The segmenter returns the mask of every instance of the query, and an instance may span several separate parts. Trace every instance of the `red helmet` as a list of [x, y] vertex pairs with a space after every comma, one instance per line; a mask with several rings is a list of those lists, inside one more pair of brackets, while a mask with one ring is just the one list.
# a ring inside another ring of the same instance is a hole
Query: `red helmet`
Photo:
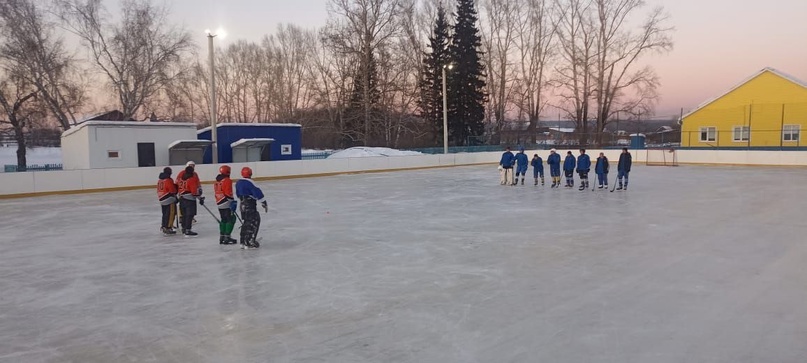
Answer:
[[241, 176], [245, 178], [251, 178], [252, 174], [252, 169], [248, 167], [244, 167], [241, 171]]
[[228, 175], [228, 177], [231, 173], [231, 169], [230, 166], [226, 165], [224, 165], [219, 168], [219, 173], [223, 175]]

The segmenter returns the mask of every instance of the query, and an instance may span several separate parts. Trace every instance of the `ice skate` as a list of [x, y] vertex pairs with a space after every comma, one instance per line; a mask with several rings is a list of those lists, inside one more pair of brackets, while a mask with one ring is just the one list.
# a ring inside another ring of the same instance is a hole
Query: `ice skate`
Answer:
[[185, 236], [183, 237], [194, 237], [198, 236], [198, 233], [194, 232], [191, 230], [186, 230], [183, 235]]

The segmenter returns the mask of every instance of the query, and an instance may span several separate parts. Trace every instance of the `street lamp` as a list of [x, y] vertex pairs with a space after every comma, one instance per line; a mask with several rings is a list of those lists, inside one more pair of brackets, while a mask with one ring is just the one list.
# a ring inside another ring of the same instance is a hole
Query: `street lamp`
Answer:
[[215, 34], [209, 30], [204, 30], [208, 37], [210, 76], [210, 102], [211, 124], [211, 149], [212, 163], [217, 165], [218, 161], [217, 134], [217, 116], [216, 93], [214, 67], [214, 48], [213, 39], [219, 35], [223, 39], [226, 35], [222, 29], [218, 29]]
[[453, 67], [453, 65], [449, 63], [449, 64], [442, 66], [442, 85], [443, 107], [443, 134], [444, 154], [448, 154], [448, 127], [447, 104], [447, 98], [446, 75], [446, 69], [451, 70]]

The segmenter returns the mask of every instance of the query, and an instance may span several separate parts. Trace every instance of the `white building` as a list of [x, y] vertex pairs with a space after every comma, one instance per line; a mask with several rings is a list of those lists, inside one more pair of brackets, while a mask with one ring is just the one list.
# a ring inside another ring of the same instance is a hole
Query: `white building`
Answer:
[[190, 123], [116, 121], [86, 121], [64, 132], [61, 137], [63, 164], [64, 170], [127, 167], [166, 166], [170, 164], [170, 147], [182, 146], [184, 152], [189, 144], [206, 144], [210, 141], [197, 140], [196, 124]]

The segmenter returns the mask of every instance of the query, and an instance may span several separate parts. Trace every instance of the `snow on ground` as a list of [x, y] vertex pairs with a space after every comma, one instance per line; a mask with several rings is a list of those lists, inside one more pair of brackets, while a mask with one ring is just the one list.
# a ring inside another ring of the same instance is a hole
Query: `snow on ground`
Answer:
[[[35, 147], [37, 148], [28, 149], [26, 154], [27, 164], [29, 165], [62, 164], [62, 155], [61, 148], [55, 147]], [[17, 163], [16, 153], [17, 149], [16, 147], [0, 147], [0, 165], [16, 165]]]
[[328, 158], [346, 158], [369, 157], [379, 157], [398, 156], [421, 155], [422, 153], [414, 151], [407, 151], [381, 147], [354, 147], [336, 152], [328, 156]]
[[634, 166], [629, 192], [582, 191], [535, 186], [499, 186], [495, 167], [481, 166], [259, 182], [270, 202], [270, 212], [262, 215], [262, 249], [246, 251], [218, 244], [218, 227], [203, 208], [199, 209], [196, 240], [158, 235], [159, 211], [153, 190], [12, 199], [0, 201], [0, 292], [0, 362], [110, 362], [133, 361], [174, 362], [551, 362], [555, 363], [802, 362], [807, 355], [807, 226], [803, 211], [807, 185], [791, 181], [807, 179], [805, 168], [686, 166], [675, 168]]

